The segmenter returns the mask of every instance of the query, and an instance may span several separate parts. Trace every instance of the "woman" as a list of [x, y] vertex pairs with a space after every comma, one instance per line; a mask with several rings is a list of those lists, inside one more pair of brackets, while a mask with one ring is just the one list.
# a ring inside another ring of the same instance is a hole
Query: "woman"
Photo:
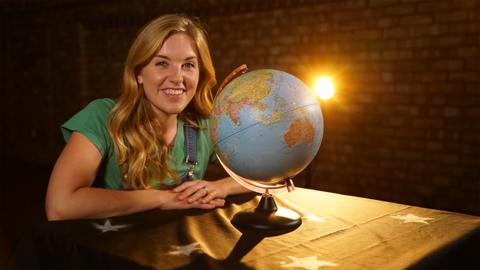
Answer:
[[[209, 137], [207, 120], [212, 108], [212, 88], [216, 83], [214, 70], [204, 31], [198, 23], [186, 17], [178, 15], [166, 15], [153, 20], [142, 29], [129, 50], [123, 74], [123, 93], [116, 102], [110, 99], [95, 100], [65, 123], [61, 129], [67, 143], [55, 164], [49, 182], [46, 199], [46, 212], [49, 220], [84, 218], [101, 218], [132, 213], [156, 208], [163, 209], [184, 209], [193, 208], [210, 209], [223, 206], [227, 195], [248, 191], [229, 177], [215, 181], [189, 180], [202, 178], [208, 164], [214, 157]], [[195, 162], [185, 162], [188, 152], [185, 146], [185, 132], [194, 136], [196, 145]], [[96, 187], [99, 180], [102, 187]]]

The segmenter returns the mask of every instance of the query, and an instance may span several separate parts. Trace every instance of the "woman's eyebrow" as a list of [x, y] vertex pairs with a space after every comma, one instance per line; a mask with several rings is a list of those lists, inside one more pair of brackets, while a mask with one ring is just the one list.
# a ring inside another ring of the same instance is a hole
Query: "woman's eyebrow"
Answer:
[[153, 56], [157, 58], [161, 58], [169, 60], [171, 59], [167, 56], [158, 54], [158, 55]]
[[[154, 57], [161, 58], [168, 60], [171, 60], [171, 58], [165, 55], [157, 54], [159, 55], [155, 55]], [[184, 59], [185, 61], [196, 60], [197, 60], [198, 57], [194, 55], [193, 56], [189, 56]]]
[[192, 56], [185, 58], [186, 61], [193, 60], [197, 60], [197, 56]]

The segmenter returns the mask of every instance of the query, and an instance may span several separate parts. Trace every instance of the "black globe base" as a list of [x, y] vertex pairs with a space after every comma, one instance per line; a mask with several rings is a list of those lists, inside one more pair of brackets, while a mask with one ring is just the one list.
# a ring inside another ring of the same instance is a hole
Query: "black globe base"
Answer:
[[280, 234], [292, 231], [299, 227], [302, 222], [300, 215], [296, 212], [286, 208], [277, 207], [273, 198], [270, 194], [263, 194], [258, 206], [254, 209], [240, 212], [235, 215], [231, 221], [231, 222], [239, 231], [253, 231], [271, 235]]

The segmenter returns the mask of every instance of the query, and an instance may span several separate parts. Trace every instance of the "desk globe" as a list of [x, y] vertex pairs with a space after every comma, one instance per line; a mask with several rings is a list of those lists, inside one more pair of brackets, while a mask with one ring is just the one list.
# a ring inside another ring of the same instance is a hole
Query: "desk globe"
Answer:
[[[323, 117], [317, 97], [303, 82], [289, 73], [272, 69], [262, 69], [246, 72], [246, 66], [242, 68], [243, 73], [229, 82], [224, 82], [225, 88], [221, 86], [213, 104], [213, 112], [210, 119], [210, 133], [215, 152], [221, 164], [232, 178], [247, 188], [262, 194], [259, 206], [251, 211], [237, 213], [232, 220], [232, 224], [240, 229], [277, 230], [296, 228], [301, 224], [301, 218], [296, 212], [283, 208], [278, 208], [273, 200], [272, 193], [294, 190], [292, 178], [304, 170], [317, 154], [323, 135]], [[233, 77], [238, 74], [229, 75]]]

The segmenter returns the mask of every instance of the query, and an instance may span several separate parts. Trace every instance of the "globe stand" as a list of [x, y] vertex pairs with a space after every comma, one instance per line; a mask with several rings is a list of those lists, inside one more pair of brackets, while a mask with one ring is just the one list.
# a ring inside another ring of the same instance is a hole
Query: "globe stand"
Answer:
[[236, 181], [248, 189], [262, 194], [261, 199], [256, 208], [239, 212], [232, 218], [231, 223], [239, 230], [243, 232], [253, 232], [267, 236], [277, 235], [289, 232], [294, 230], [302, 224], [301, 216], [298, 213], [287, 208], [277, 207], [273, 197], [268, 191], [271, 190], [285, 189], [289, 192], [294, 191], [294, 186], [292, 178], [284, 179], [284, 184], [267, 185], [241, 177], [231, 170], [222, 162], [221, 158], [218, 158], [219, 162], [230, 176]]
[[257, 207], [253, 209], [240, 212], [235, 215], [231, 221], [234, 226], [241, 231], [244, 230], [251, 230], [275, 233], [275, 232], [282, 233], [292, 231], [301, 225], [302, 221], [299, 214], [291, 210], [277, 206], [272, 195], [268, 193], [263, 193], [260, 201]]

